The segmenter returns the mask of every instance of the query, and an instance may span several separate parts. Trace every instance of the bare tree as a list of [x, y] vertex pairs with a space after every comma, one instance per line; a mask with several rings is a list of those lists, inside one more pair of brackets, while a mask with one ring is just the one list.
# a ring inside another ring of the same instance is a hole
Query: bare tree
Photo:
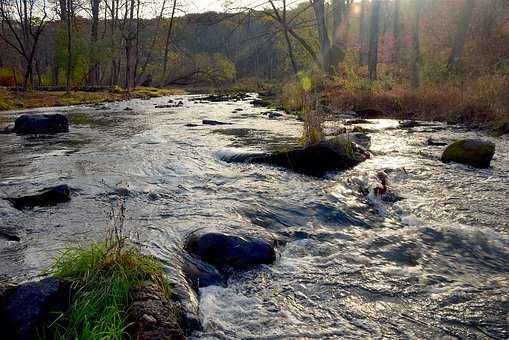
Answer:
[[73, 0], [66, 0], [66, 8], [65, 19], [67, 35], [67, 56], [66, 79], [66, 91], [69, 92], [71, 88], [72, 60], [72, 21], [73, 17], [72, 14], [73, 4]]
[[[46, 26], [48, 17], [45, 0], [0, 0], [0, 15], [1, 19], [0, 28], [0, 38], [23, 58], [24, 64], [23, 88], [26, 90], [31, 84], [31, 80], [33, 71], [33, 65], [39, 40], [42, 33]], [[38, 18], [37, 14], [41, 15]]]
[[368, 71], [370, 80], [377, 80], [378, 49], [379, 35], [379, 22], [380, 16], [381, 0], [373, 0], [372, 5], [372, 11], [370, 21], [369, 39], [368, 62]]
[[167, 32], [165, 43], [164, 55], [163, 66], [162, 81], [160, 82], [164, 84], [166, 80], [167, 74], [168, 58], [170, 45], [172, 30], [173, 30], [174, 18], [177, 2], [177, 0], [173, 0], [173, 2], [170, 20], [169, 26]]
[[334, 72], [331, 68], [330, 51], [331, 47], [330, 45], [330, 41], [327, 30], [325, 8], [324, 0], [311, 0], [311, 4], [312, 4], [315, 15], [319, 37], [320, 47], [320, 57], [322, 69], [323, 73], [330, 74]]
[[459, 62], [463, 54], [465, 42], [470, 25], [473, 13], [475, 1], [473, 0], [465, 0], [465, 2], [462, 14], [457, 24], [456, 33], [454, 41], [452, 50], [448, 60], [447, 70], [450, 72], [455, 72], [458, 70]]
[[[400, 19], [401, 13], [400, 14], [401, 8], [401, 0], [394, 0], [393, 7], [393, 35], [394, 39], [393, 62], [398, 63], [400, 58], [401, 48], [401, 17]], [[420, 0], [415, 0], [416, 3]]]
[[411, 72], [411, 85], [415, 88], [419, 87], [421, 83], [420, 70], [421, 57], [420, 52], [420, 42], [419, 31], [420, 19], [423, 5], [421, 0], [414, 0], [414, 19], [412, 27], [412, 45], [413, 49], [412, 53]]
[[367, 24], [368, 0], [361, 0], [360, 8], [359, 29], [360, 50], [359, 53], [359, 65], [367, 65], [368, 47], [368, 39], [369, 35], [368, 33]]
[[340, 33], [340, 26], [343, 20], [349, 11], [352, 0], [333, 0], [332, 4], [333, 10], [333, 24], [332, 41], [330, 40], [327, 28], [325, 5], [324, 0], [310, 0], [314, 11], [319, 35], [321, 64], [323, 72], [330, 75], [335, 74], [337, 65], [343, 60], [345, 53], [345, 43], [342, 41]]
[[292, 45], [289, 34], [289, 27], [287, 17], [287, 11], [286, 0], [283, 0], [283, 6], [281, 10], [282, 14], [275, 5], [273, 0], [269, 0], [273, 12], [265, 11], [266, 14], [270, 16], [278, 22], [282, 29], [286, 44], [288, 53], [291, 63], [294, 74], [298, 74], [298, 69], [294, 54]]
[[97, 84], [99, 80], [99, 67], [97, 58], [96, 54], [96, 50], [98, 38], [99, 14], [101, 0], [90, 0], [91, 16], [92, 21], [91, 24], [91, 34], [90, 41], [92, 49], [91, 58], [91, 69], [89, 70], [89, 74], [92, 84]]

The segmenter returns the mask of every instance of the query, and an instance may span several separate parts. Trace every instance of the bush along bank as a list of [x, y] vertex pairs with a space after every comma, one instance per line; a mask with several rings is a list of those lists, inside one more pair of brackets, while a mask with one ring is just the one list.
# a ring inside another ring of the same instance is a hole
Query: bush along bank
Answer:
[[488, 129], [499, 135], [509, 133], [509, 116], [507, 110], [509, 103], [509, 85], [507, 76], [486, 76], [466, 82], [457, 81], [453, 79], [447, 80], [437, 83], [427, 83], [418, 88], [414, 88], [398, 83], [388, 83], [381, 81], [370, 82], [366, 80], [343, 78], [327, 78], [313, 73], [303, 74], [291, 79], [277, 87], [272, 88], [273, 96], [269, 99], [273, 106], [301, 115], [305, 112], [306, 106], [311, 102], [316, 110], [329, 120], [339, 119], [340, 114], [351, 113], [363, 118], [386, 118], [441, 121], [451, 124], [459, 124], [481, 129]]

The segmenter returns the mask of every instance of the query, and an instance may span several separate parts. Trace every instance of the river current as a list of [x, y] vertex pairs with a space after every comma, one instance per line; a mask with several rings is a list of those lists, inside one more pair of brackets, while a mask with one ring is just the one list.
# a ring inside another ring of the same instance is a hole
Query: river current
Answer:
[[[146, 250], [170, 265], [181, 250], [183, 238], [192, 230], [204, 227], [276, 238], [282, 241], [276, 262], [232, 275], [226, 287], [212, 286], [200, 289], [200, 309], [204, 331], [194, 333], [193, 338], [247, 339], [300, 338], [509, 338], [509, 138], [493, 137], [477, 131], [436, 123], [425, 123], [415, 128], [401, 128], [396, 120], [374, 120], [361, 126], [370, 130], [372, 158], [352, 169], [317, 178], [266, 165], [230, 164], [220, 160], [223, 153], [277, 149], [299, 144], [302, 124], [291, 115], [269, 118], [264, 108], [255, 108], [247, 101], [205, 102], [192, 95], [171, 97], [175, 101], [183, 100], [182, 108], [155, 108], [155, 104], [167, 104], [170, 97], [110, 103], [104, 107], [80, 106], [1, 113], [2, 121], [13, 121], [18, 114], [28, 112], [58, 112], [67, 115], [71, 122], [70, 133], [47, 136], [0, 135], [0, 197], [14, 197], [59, 184], [68, 184], [72, 189], [72, 201], [55, 207], [19, 211], [0, 199], [0, 280], [19, 282], [32, 278], [46, 269], [65, 246], [103, 240], [110, 207], [120, 196], [126, 197], [126, 225]], [[466, 137], [479, 137], [496, 143], [496, 154], [489, 169], [477, 169], [460, 164], [439, 162], [443, 146], [428, 146], [427, 138], [447, 142]], [[382, 200], [371, 193], [380, 171], [387, 173], [392, 199]], [[202, 119], [225, 121], [232, 125], [201, 125]], [[325, 122], [328, 133], [334, 133], [339, 122]], [[4, 236], [19, 236], [19, 242]]]

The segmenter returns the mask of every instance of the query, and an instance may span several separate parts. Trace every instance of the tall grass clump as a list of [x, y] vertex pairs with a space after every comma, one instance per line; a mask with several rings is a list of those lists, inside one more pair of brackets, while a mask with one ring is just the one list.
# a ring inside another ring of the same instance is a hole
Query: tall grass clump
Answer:
[[124, 339], [129, 337], [128, 332], [129, 323], [128, 319], [129, 297], [129, 292], [131, 288], [145, 281], [150, 281], [157, 284], [165, 295], [169, 298], [169, 285], [161, 266], [155, 259], [141, 254], [139, 249], [128, 244], [123, 227], [125, 212], [124, 201], [121, 201], [117, 212], [112, 208], [112, 223], [105, 242], [85, 247], [78, 247], [67, 249], [57, 260], [52, 269], [53, 276], [60, 279], [71, 282], [72, 290], [71, 304], [69, 310], [55, 323], [50, 328], [57, 339], [105, 339]]

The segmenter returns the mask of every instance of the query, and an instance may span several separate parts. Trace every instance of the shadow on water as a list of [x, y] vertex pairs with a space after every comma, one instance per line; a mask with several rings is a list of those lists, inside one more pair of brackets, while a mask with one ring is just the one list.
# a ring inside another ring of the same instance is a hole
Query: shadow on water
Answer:
[[[454, 337], [465, 338], [507, 338], [509, 264], [509, 143], [507, 139], [482, 136], [496, 143], [497, 152], [490, 169], [479, 170], [456, 164], [442, 164], [439, 159], [442, 148], [426, 144], [428, 138], [449, 142], [457, 138], [476, 137], [479, 133], [438, 124], [402, 130], [393, 120], [373, 120], [360, 126], [370, 129], [372, 158], [353, 169], [319, 179], [264, 165], [222, 162], [217, 154], [242, 151], [261, 152], [299, 145], [302, 123], [287, 115], [270, 120], [246, 101], [224, 102], [201, 102], [193, 96], [183, 96], [183, 107], [166, 110], [155, 106], [167, 104], [168, 98], [111, 103], [104, 107], [58, 108], [71, 119], [70, 133], [47, 137], [0, 135], [0, 196], [18, 196], [64, 182], [74, 189], [71, 202], [52, 207], [19, 212], [0, 199], [0, 279], [21, 281], [34, 276], [51, 264], [58, 251], [70, 244], [95, 242], [102, 239], [110, 205], [120, 196], [127, 198], [127, 225], [151, 253], [167, 263], [175, 262], [184, 236], [194, 229], [206, 227], [276, 237], [282, 246], [275, 264], [235, 274], [225, 287], [208, 287], [201, 290], [201, 315], [205, 328], [193, 337], [246, 338], [356, 338], [373, 337], [418, 338]], [[382, 170], [389, 179], [392, 198], [384, 200], [369, 194]], [[224, 127], [201, 125], [203, 118], [233, 123]], [[331, 131], [340, 131], [342, 127], [328, 122]]]

